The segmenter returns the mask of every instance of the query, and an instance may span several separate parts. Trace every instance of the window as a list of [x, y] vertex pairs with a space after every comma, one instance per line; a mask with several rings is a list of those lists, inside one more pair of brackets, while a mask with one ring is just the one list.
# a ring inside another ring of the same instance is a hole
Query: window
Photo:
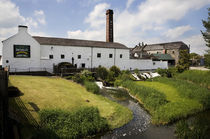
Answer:
[[173, 54], [176, 52], [172, 51]]
[[6, 60], [6, 63], [9, 63], [9, 60]]
[[109, 54], [109, 58], [112, 58], [114, 56], [111, 54]]
[[122, 54], [120, 54], [120, 58], [122, 58]]
[[49, 55], [49, 59], [53, 59], [53, 55]]
[[81, 55], [78, 55], [78, 59], [81, 59]]
[[85, 68], [85, 63], [82, 63], [82, 68]]
[[101, 53], [97, 53], [97, 58], [100, 58], [101, 57]]
[[62, 54], [61, 57], [61, 59], [64, 59], [65, 57], [66, 56]]

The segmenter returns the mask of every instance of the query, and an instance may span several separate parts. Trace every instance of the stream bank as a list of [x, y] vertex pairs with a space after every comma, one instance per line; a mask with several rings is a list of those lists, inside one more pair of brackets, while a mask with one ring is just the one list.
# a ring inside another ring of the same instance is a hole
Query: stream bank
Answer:
[[107, 133], [100, 138], [104, 139], [108, 139], [113, 138], [111, 139], [126, 138], [136, 138], [149, 139], [153, 138], [160, 139], [171, 139], [175, 138], [174, 133], [174, 127], [173, 125], [169, 126], [157, 126], [153, 125], [150, 123], [151, 117], [144, 108], [140, 106], [139, 102], [131, 97], [126, 90], [122, 89], [118, 90], [110, 90], [104, 89], [101, 91], [101, 95], [105, 96], [105, 97], [122, 105], [130, 109], [133, 113], [133, 118], [130, 122], [123, 126]]

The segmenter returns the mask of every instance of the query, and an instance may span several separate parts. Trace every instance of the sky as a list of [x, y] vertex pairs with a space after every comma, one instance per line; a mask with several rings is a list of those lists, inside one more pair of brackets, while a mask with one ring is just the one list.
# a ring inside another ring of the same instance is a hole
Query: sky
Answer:
[[[205, 31], [205, 28], [203, 27], [202, 20], [207, 20], [208, 14], [207, 8], [210, 7], [210, 0], [0, 0], [0, 41], [4, 40], [18, 32], [18, 25], [28, 25], [28, 32], [33, 36], [47, 36], [67, 38], [93, 40], [105, 41], [106, 19], [105, 13], [107, 9], [112, 9], [114, 12], [114, 41], [121, 43], [129, 47], [133, 47], [140, 42], [148, 44], [160, 43], [176, 41], [182, 41], [188, 45], [190, 45], [190, 52], [194, 52], [203, 55], [207, 49], [205, 43], [201, 34], [201, 30]], [[0, 43], [0, 55], [2, 52], [1, 48], [3, 43]]]

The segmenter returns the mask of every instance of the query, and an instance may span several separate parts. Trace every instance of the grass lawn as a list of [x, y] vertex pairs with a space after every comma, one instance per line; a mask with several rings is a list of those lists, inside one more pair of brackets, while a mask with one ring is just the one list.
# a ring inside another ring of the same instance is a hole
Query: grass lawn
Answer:
[[[16, 87], [23, 93], [20, 97], [26, 107], [30, 112], [35, 119], [39, 122], [39, 117], [37, 112], [33, 109], [29, 103], [35, 104], [40, 110], [45, 109], [61, 109], [71, 111], [83, 106], [93, 106], [98, 108], [101, 116], [107, 119], [108, 123], [112, 129], [119, 127], [129, 122], [132, 118], [132, 113], [129, 109], [122, 106], [105, 98], [105, 97], [88, 92], [84, 87], [80, 85], [70, 81], [57, 77], [50, 77], [28, 76], [10, 76], [9, 81], [10, 79], [10, 85]], [[16, 99], [14, 98], [10, 98], [10, 103]]]

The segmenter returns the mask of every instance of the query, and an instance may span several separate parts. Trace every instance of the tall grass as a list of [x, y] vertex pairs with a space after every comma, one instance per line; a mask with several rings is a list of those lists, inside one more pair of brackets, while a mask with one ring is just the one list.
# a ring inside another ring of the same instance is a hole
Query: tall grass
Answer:
[[[106, 120], [100, 116], [98, 109], [94, 107], [82, 107], [84, 108], [80, 108], [73, 112], [69, 112], [60, 110], [42, 110], [40, 113], [40, 122], [42, 126], [45, 130], [49, 130], [52, 132], [56, 133], [57, 136], [61, 138], [81, 138], [96, 134], [97, 133], [105, 131], [109, 130], [108, 129], [108, 124]], [[42, 137], [42, 133], [40, 136]]]
[[122, 82], [122, 86], [128, 89], [131, 94], [135, 96], [142, 101], [142, 102], [146, 108], [147, 109], [152, 113], [159, 107], [162, 105], [166, 104], [167, 102], [165, 94], [162, 93], [152, 88], [146, 87], [142, 85], [138, 85], [134, 82], [129, 80]]
[[152, 123], [157, 124], [166, 124], [174, 121], [188, 116], [192, 114], [196, 113], [205, 109], [210, 108], [210, 93], [208, 89], [200, 87], [199, 85], [193, 84], [183, 80], [170, 78], [164, 78], [160, 77], [162, 78], [157, 78], [153, 80], [153, 82], [149, 81], [143, 82], [134, 82], [129, 80], [120, 82], [122, 86], [128, 89], [130, 93], [136, 97], [152, 115]]
[[182, 73], [177, 75], [176, 78], [179, 79], [190, 81], [194, 83], [210, 89], [210, 71], [193, 70], [187, 70], [189, 71], [186, 71]]
[[184, 98], [186, 98], [196, 100], [204, 106], [204, 108], [210, 108], [210, 91], [208, 89], [200, 87], [199, 85], [194, 84], [184, 81], [185, 80], [175, 79], [162, 78], [158, 78], [154, 80], [162, 83], [167, 84], [171, 86], [175, 86], [178, 91], [179, 95], [180, 96]]

